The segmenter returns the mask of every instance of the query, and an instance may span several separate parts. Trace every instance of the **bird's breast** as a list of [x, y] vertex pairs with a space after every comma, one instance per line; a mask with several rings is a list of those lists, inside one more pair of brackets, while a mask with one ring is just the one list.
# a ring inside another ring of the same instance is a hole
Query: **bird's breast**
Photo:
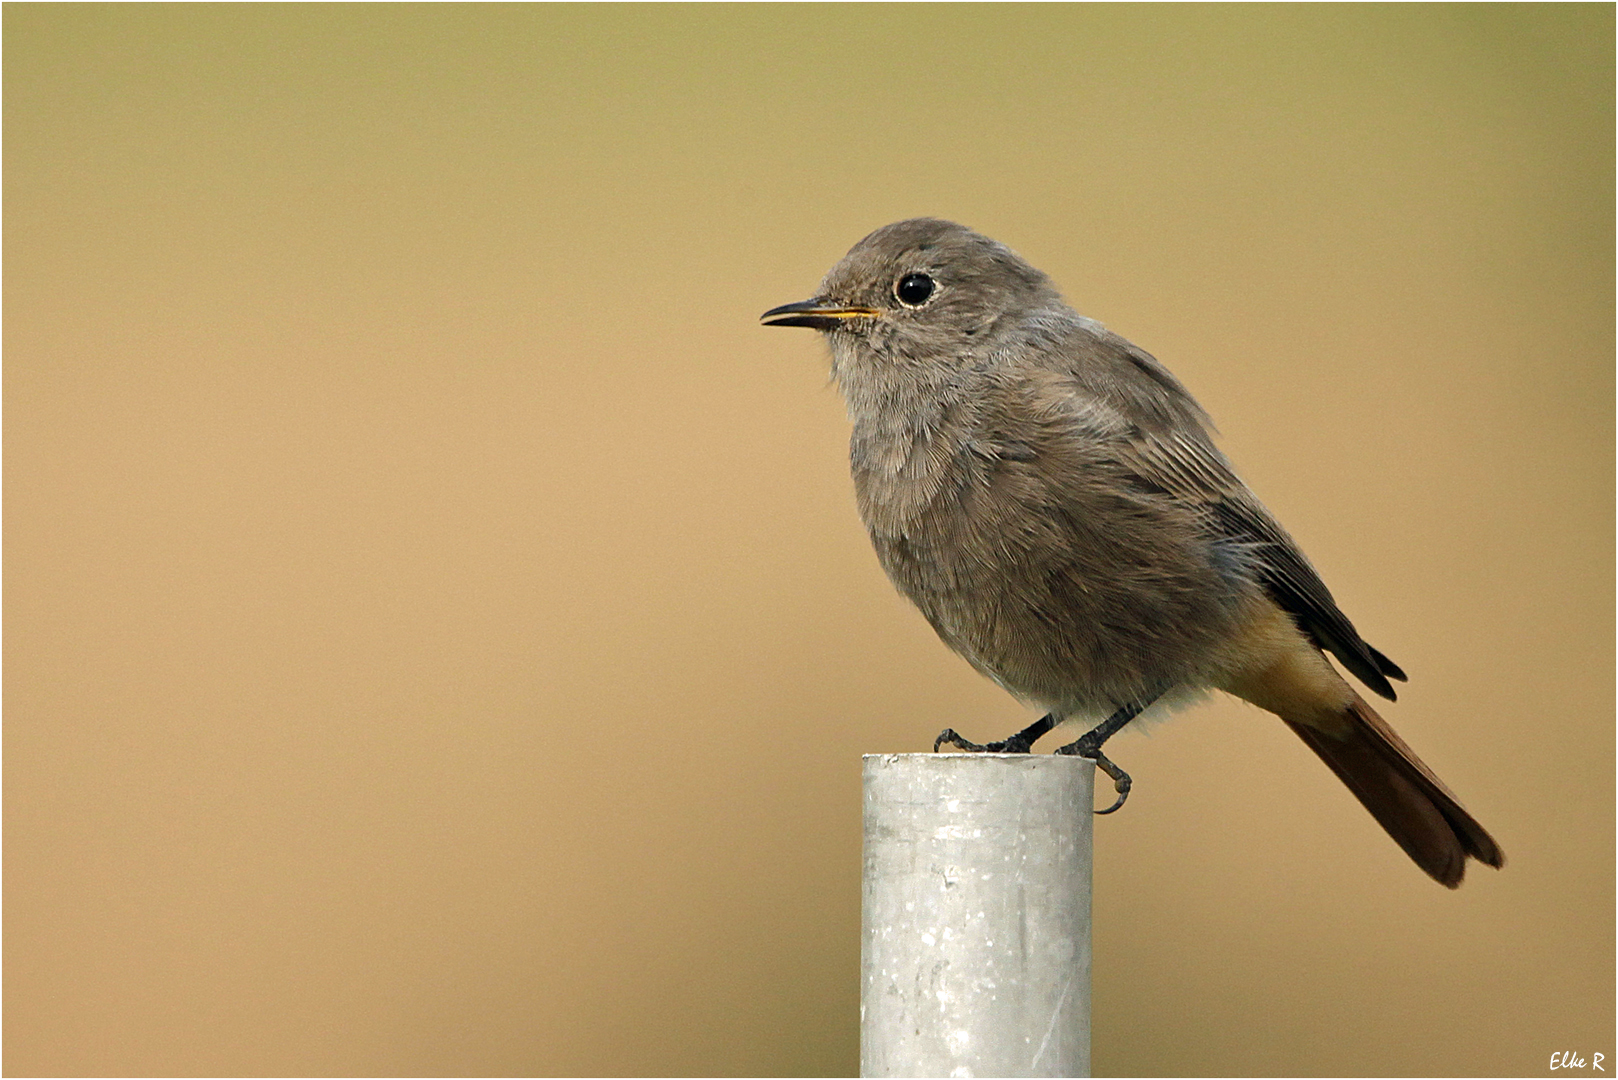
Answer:
[[981, 431], [947, 437], [935, 430], [897, 434], [866, 431], [854, 439], [852, 464], [860, 511], [881, 564], [898, 589], [918, 606], [946, 643], [1013, 692], [1050, 705], [1104, 699], [1183, 682], [1206, 683], [1198, 674], [1230, 619], [1233, 596], [1214, 564], [1209, 539], [1193, 514], [1165, 497], [1124, 486], [1104, 453], [1058, 452]]

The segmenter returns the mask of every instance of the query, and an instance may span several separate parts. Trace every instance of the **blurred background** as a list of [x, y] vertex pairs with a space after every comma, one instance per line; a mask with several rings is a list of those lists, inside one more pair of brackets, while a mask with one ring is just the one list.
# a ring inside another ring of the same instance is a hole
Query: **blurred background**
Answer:
[[1560, 1049], [1614, 1059], [1614, 10], [1609, 6], [704, 7], [9, 5], [5, 12], [5, 1072], [16, 1074], [852, 1074], [857, 1068], [861, 753], [925, 750], [940, 727], [999, 738], [1032, 717], [943, 648], [882, 577], [856, 516], [845, 460], [847, 425], [815, 334], [758, 327], [765, 308], [806, 297], [848, 246], [887, 221], [929, 213], [1001, 238], [1055, 278], [1071, 302], [1162, 358], [1214, 414], [1236, 466], [1301, 542], [1360, 629], [1413, 675], [1388, 717], [1496, 835], [1511, 861], [1449, 893], [1420, 874], [1300, 741], [1264, 713], [1221, 699], [1109, 746], [1137, 781], [1127, 812], [1097, 822], [1094, 1067], [1099, 1074], [1534, 1074]]

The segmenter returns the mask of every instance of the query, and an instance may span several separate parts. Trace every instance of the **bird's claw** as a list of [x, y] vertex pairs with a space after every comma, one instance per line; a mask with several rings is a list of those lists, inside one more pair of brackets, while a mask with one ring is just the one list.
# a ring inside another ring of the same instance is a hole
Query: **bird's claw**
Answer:
[[984, 752], [986, 747], [966, 740], [951, 728], [946, 728], [936, 737], [934, 745], [934, 753], [939, 753], [942, 745], [947, 743], [959, 749], [969, 752]]
[[947, 743], [963, 751], [978, 753], [1030, 753], [1032, 743], [1019, 735], [1015, 735], [1005, 740], [982, 744], [977, 744], [965, 739], [951, 728], [947, 728], [935, 738], [934, 753], [939, 752], [943, 744]]
[[1056, 753], [1083, 757], [1094, 762], [1097, 767], [1114, 781], [1114, 786], [1117, 797], [1115, 802], [1106, 809], [1094, 811], [1097, 815], [1111, 814], [1121, 808], [1127, 799], [1132, 787], [1132, 780], [1130, 776], [1104, 755], [1098, 747], [1085, 747], [1082, 739], [1074, 743], [1057, 749]]

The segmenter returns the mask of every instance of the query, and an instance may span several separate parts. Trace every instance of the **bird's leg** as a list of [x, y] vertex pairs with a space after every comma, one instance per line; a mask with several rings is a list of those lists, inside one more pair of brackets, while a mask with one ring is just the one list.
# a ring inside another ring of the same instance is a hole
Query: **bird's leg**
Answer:
[[1097, 814], [1109, 814], [1119, 809], [1126, 801], [1132, 785], [1130, 776], [1108, 759], [1100, 749], [1104, 742], [1147, 708], [1156, 695], [1141, 702], [1125, 705], [1073, 743], [1058, 748], [1054, 753], [1078, 756], [1094, 761], [1097, 767], [1113, 779], [1117, 798], [1114, 804], [1104, 810], [1096, 811]]
[[1053, 712], [1044, 716], [1029, 726], [1004, 740], [981, 745], [970, 742], [959, 735], [953, 729], [947, 728], [935, 739], [934, 752], [938, 752], [941, 746], [947, 743], [959, 749], [970, 752], [1013, 753], [1029, 753], [1034, 742], [1054, 727], [1059, 720]]

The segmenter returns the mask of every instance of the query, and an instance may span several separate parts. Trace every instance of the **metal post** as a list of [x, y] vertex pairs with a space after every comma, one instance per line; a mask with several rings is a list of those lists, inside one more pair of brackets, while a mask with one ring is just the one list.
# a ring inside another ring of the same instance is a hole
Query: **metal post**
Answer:
[[864, 848], [861, 1049], [861, 1076], [1089, 1076], [1090, 1047], [1090, 927], [1093, 764], [1072, 756], [975, 754], [866, 755], [864, 759]]

